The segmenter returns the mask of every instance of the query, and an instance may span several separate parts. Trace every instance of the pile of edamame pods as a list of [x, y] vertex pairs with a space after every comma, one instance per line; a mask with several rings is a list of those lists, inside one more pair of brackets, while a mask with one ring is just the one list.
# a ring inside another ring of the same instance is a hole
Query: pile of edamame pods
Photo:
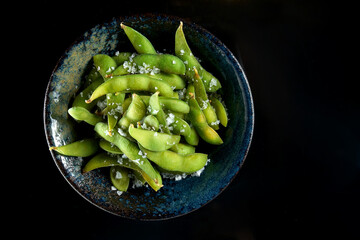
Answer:
[[203, 68], [188, 46], [183, 30], [183, 25], [181, 21], [175, 35], [175, 55], [158, 53], [146, 37], [134, 29], [121, 23], [122, 28], [135, 49], [137, 53], [123, 52], [116, 52], [114, 56], [100, 54], [93, 56], [93, 67], [85, 79], [82, 91], [77, 95], [68, 111], [69, 115], [78, 122], [82, 121], [94, 126], [95, 134], [94, 138], [80, 140], [66, 145], [49, 148], [61, 154], [69, 156], [86, 157], [92, 156], [83, 169], [84, 174], [97, 168], [110, 167], [110, 177], [113, 187], [120, 194], [128, 189], [131, 176], [140, 185], [148, 185], [156, 191], [163, 187], [161, 174], [194, 174], [202, 171], [209, 160], [207, 154], [195, 152], [195, 148], [201, 139], [210, 144], [219, 145], [224, 142], [217, 132], [220, 124], [226, 127], [228, 120], [226, 109], [224, 105], [216, 92], [221, 86], [219, 80]]

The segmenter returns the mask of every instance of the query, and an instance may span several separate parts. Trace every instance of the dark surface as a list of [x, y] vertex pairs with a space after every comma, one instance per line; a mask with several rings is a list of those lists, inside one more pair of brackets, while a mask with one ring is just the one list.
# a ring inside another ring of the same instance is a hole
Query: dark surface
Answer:
[[[150, 1], [146, 3], [126, 1], [70, 3], [43, 1], [21, 6], [23, 21], [16, 27], [29, 32], [26, 45], [22, 45], [21, 52], [36, 57], [28, 60], [29, 69], [26, 73], [36, 74], [36, 78], [25, 79], [23, 90], [28, 91], [30, 87], [25, 82], [32, 81], [33, 94], [37, 97], [31, 103], [34, 122], [23, 122], [33, 138], [23, 151], [31, 152], [34, 157], [24, 169], [22, 185], [14, 184], [21, 203], [16, 206], [16, 223], [27, 236], [81, 237], [85, 239], [118, 239], [122, 238], [149, 239], [322, 239], [329, 237], [344, 239], [358, 239], [360, 178], [360, 110], [358, 91], [354, 85], [359, 76], [351, 73], [358, 61], [355, 52], [355, 22], [354, 7], [345, 4], [314, 1], [229, 1], [170, 1], [160, 4]], [[42, 106], [47, 82], [57, 61], [68, 46], [82, 33], [97, 24], [116, 16], [157, 11], [189, 19], [204, 27], [220, 39], [242, 62], [252, 90], [255, 108], [255, 130], [251, 149], [243, 167], [234, 181], [219, 197], [197, 211], [183, 217], [161, 222], [139, 222], [120, 218], [109, 214], [88, 203], [71, 188], [58, 171], [48, 151], [43, 129]]]

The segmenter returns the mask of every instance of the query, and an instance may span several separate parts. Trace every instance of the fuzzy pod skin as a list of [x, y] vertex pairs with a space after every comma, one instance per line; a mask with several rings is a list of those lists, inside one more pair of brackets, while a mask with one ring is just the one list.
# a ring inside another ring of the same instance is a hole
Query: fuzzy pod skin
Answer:
[[57, 147], [50, 147], [50, 150], [54, 150], [62, 155], [80, 157], [87, 157], [92, 155], [96, 153], [98, 149], [99, 148], [98, 143], [95, 139], [89, 138], [91, 139], [85, 139], [81, 140], [65, 145]]
[[157, 68], [162, 72], [173, 74], [185, 75], [185, 65], [181, 59], [173, 55], [169, 54], [141, 54], [134, 57], [133, 60], [138, 66], [144, 66], [145, 63], [148, 67], [152, 68], [156, 67]]
[[180, 76], [176, 74], [164, 73], [157, 73], [153, 75], [149, 74], [150, 77], [154, 78], [159, 79], [166, 82], [173, 88], [177, 90], [178, 90], [182, 89], [186, 87], [186, 81]]
[[136, 128], [132, 125], [130, 125], [129, 130], [129, 134], [140, 144], [145, 148], [151, 151], [164, 151], [170, 148], [176, 144], [179, 143], [181, 137], [178, 135], [174, 135], [152, 131]]
[[215, 92], [221, 88], [221, 84], [218, 79], [204, 69], [200, 64], [193, 54], [186, 40], [185, 35], [183, 31], [183, 23], [181, 22], [176, 32], [175, 37], [175, 55], [185, 62], [187, 62], [185, 75], [189, 80], [193, 81], [194, 77], [194, 67], [198, 69], [200, 77], [201, 77], [207, 92]]
[[195, 153], [195, 147], [188, 144], [181, 143], [177, 143], [179, 144], [176, 144], [172, 147], [168, 150], [170, 150], [179, 154], [183, 156], [187, 156], [186, 155]]
[[156, 152], [148, 150], [141, 146], [140, 147], [141, 150], [146, 153], [148, 158], [155, 163], [164, 170], [177, 172], [190, 173], [196, 172], [204, 167], [207, 161], [207, 154], [200, 153], [196, 153], [190, 154], [184, 156], [172, 151], [168, 151]]
[[79, 93], [75, 98], [72, 104], [72, 107], [82, 107], [90, 111], [95, 105], [96, 105], [97, 101], [94, 101], [90, 103], [87, 103], [85, 102], [87, 98], [91, 95], [94, 90], [101, 85], [104, 81], [102, 77], [95, 79], [92, 83]]
[[135, 49], [139, 54], [147, 54], [145, 53], [152, 54], [157, 54], [156, 50], [155, 49], [151, 43], [144, 35], [132, 28], [121, 23], [120, 25], [121, 27], [124, 31], [130, 41]]
[[85, 103], [90, 103], [94, 100], [108, 93], [113, 93], [125, 91], [137, 91], [160, 92], [158, 93], [164, 96], [171, 97], [175, 94], [174, 93], [170, 85], [163, 81], [156, 79], [150, 77], [144, 74], [135, 74], [131, 75], [116, 76], [103, 83], [95, 89], [90, 98]]
[[102, 138], [99, 142], [99, 147], [105, 151], [112, 154], [123, 154], [120, 149], [113, 144], [112, 144], [109, 142], [103, 139]]
[[162, 186], [162, 181], [161, 177], [157, 171], [153, 167], [146, 157], [140, 154], [141, 152], [139, 148], [136, 143], [132, 142], [126, 138], [122, 136], [116, 131], [113, 132], [113, 135], [109, 136], [107, 129], [107, 124], [103, 123], [104, 122], [100, 122], [95, 125], [95, 130], [101, 137], [117, 146], [130, 160], [146, 174], [147, 175], [142, 177], [148, 182], [153, 180], [157, 187], [155, 188], [153, 187], [155, 191], [159, 190]]
[[208, 143], [215, 145], [219, 145], [223, 143], [223, 142], [221, 138], [216, 131], [207, 124], [206, 118], [197, 102], [194, 98], [195, 97], [191, 97], [189, 100], [190, 109], [189, 116], [190, 120], [194, 127], [195, 127], [196, 131], [202, 139]]

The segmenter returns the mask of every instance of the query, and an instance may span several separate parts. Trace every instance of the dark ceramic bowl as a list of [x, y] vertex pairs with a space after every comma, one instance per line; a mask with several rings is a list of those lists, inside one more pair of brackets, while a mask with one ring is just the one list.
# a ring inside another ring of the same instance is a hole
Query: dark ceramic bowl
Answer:
[[[102, 169], [95, 170], [86, 174], [81, 174], [81, 170], [88, 158], [67, 157], [51, 152], [56, 165], [69, 184], [85, 199], [104, 210], [123, 217], [142, 220], [165, 219], [183, 215], [199, 208], [218, 196], [230, 183], [238, 172], [243, 163], [248, 151], [252, 137], [254, 121], [253, 102], [249, 86], [244, 71], [234, 56], [222, 42], [206, 30], [195, 24], [183, 20], [186, 38], [195, 56], [203, 60], [202, 65], [220, 79], [222, 86], [222, 95], [227, 107], [230, 121], [227, 128], [222, 128], [220, 134], [225, 143], [220, 146], [215, 146], [203, 144], [197, 148], [197, 152], [205, 152], [209, 154], [210, 162], [200, 177], [188, 177], [181, 181], [163, 179], [164, 187], [157, 192], [149, 188], [142, 188], [130, 189], [119, 197], [115, 191], [111, 191], [111, 183], [109, 179], [109, 172]], [[78, 125], [67, 115], [67, 109], [90, 67], [92, 56], [99, 53], [114, 55], [116, 51], [128, 51], [135, 52], [126, 36], [120, 27], [121, 21], [146, 35], [158, 51], [163, 52], [173, 53], [175, 32], [181, 19], [169, 16], [151, 15], [146, 15], [117, 18], [109, 22], [96, 26], [85, 33], [71, 45], [58, 62], [51, 76], [46, 92], [44, 106], [44, 127], [49, 146], [57, 146], [70, 143], [83, 137]]]

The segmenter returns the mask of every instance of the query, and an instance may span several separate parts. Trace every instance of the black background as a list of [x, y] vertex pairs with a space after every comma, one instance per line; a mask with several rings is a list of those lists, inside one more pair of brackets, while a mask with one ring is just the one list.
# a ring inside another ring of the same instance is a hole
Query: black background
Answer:
[[[359, 239], [360, 147], [360, 108], [358, 90], [355, 84], [359, 79], [358, 74], [351, 73], [358, 68], [358, 57], [355, 37], [358, 31], [354, 8], [345, 2], [265, 0], [259, 1], [242, 0], [212, 1], [178, 1], [161, 2], [151, 1], [105, 1], [63, 2], [42, 1], [20, 4], [12, 9], [17, 16], [14, 20], [14, 34], [4, 35], [8, 39], [20, 39], [22, 43], [13, 48], [20, 51], [16, 54], [27, 68], [22, 68], [21, 87], [26, 101], [22, 101], [31, 112], [31, 121], [23, 118], [22, 125], [27, 131], [28, 140], [25, 147], [17, 149], [17, 155], [26, 152], [29, 157], [15, 167], [22, 169], [20, 182], [13, 185], [17, 195], [12, 198], [21, 201], [16, 207], [14, 224], [22, 227], [12, 233], [30, 236], [59, 237], [93, 239], [299, 239], [323, 239], [335, 237], [341, 239]], [[95, 25], [119, 16], [150, 12], [174, 15], [190, 20], [204, 27], [220, 39], [235, 55], [243, 65], [252, 91], [255, 108], [255, 129], [252, 144], [246, 161], [236, 178], [223, 193], [207, 205], [188, 215], [166, 221], [154, 222], [144, 222], [124, 219], [105, 212], [87, 202], [72, 189], [59, 172], [49, 153], [43, 128], [43, 101], [48, 80], [57, 61], [76, 38]]]

